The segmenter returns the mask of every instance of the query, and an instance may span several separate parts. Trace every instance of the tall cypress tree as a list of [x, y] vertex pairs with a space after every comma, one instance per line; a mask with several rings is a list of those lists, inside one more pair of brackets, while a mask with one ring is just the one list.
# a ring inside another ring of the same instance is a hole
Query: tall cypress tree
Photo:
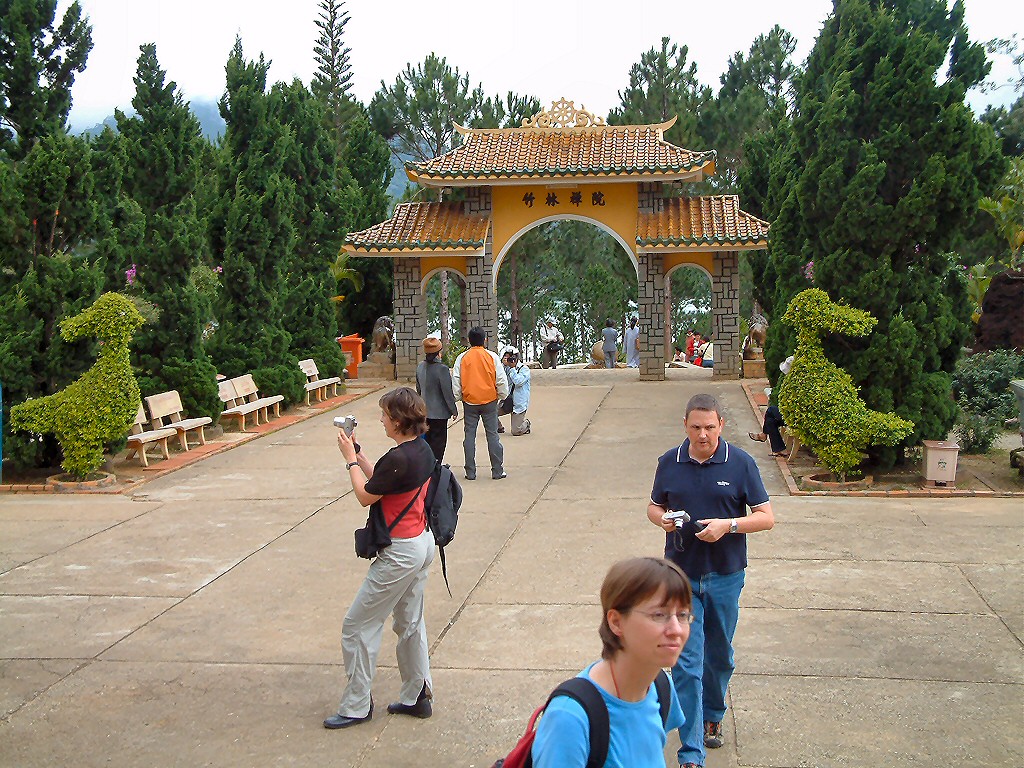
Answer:
[[202, 139], [200, 124], [159, 65], [155, 44], [142, 44], [135, 80], [136, 93], [132, 103], [137, 115], [130, 117], [119, 111], [115, 112], [128, 158], [123, 189], [140, 207], [146, 219], [142, 248], [134, 258], [134, 279], [143, 296], [158, 307], [158, 317], [141, 328], [134, 343], [138, 380], [143, 396], [173, 389], [178, 391], [188, 413], [216, 416], [221, 409], [216, 384], [216, 371], [202, 344], [203, 317], [200, 312], [200, 298], [188, 275], [204, 253], [207, 241], [195, 199]]
[[332, 297], [336, 294], [336, 282], [329, 268], [335, 260], [349, 221], [354, 197], [351, 179], [342, 179], [337, 172], [338, 149], [334, 133], [324, 128], [324, 108], [297, 78], [290, 85], [276, 84], [271, 97], [280, 102], [281, 117], [294, 136], [284, 168], [285, 173], [295, 184], [295, 237], [293, 255], [286, 274], [287, 289], [284, 316], [286, 326], [292, 334], [292, 349], [298, 358], [313, 357], [323, 375], [338, 376], [343, 368], [343, 355], [336, 341], [337, 325]]
[[[1002, 163], [990, 128], [975, 121], [964, 101], [966, 90], [982, 81], [987, 71], [984, 49], [968, 40], [960, 1], [947, 11], [945, 0], [837, 0], [809, 57], [806, 71], [798, 78], [796, 108], [786, 161], [776, 164], [775, 173], [789, 173], [782, 185], [788, 190], [773, 228], [770, 257], [775, 280], [772, 303], [776, 316], [796, 293], [812, 284], [836, 299], [866, 310], [880, 320], [875, 332], [862, 341], [836, 340], [827, 348], [830, 359], [850, 373], [870, 408], [884, 412], [893, 411], [917, 425], [907, 444], [945, 437], [955, 418], [950, 375], [968, 330], [969, 310], [962, 273], [947, 252], [958, 231], [972, 217], [980, 194], [998, 179]], [[776, 364], [792, 350], [793, 340], [779, 322], [770, 325], [768, 359]], [[873, 455], [885, 467], [902, 456], [902, 445]], [[948, 62], [944, 80], [938, 76]]]
[[225, 155], [220, 177], [221, 195], [217, 215], [224, 224], [213, 232], [215, 255], [223, 270], [222, 300], [218, 312], [218, 327], [206, 345], [221, 374], [232, 377], [251, 372], [261, 391], [284, 395], [287, 402], [297, 402], [304, 394], [304, 379], [291, 348], [292, 334], [286, 329], [282, 299], [286, 292], [283, 268], [291, 262], [294, 245], [295, 184], [285, 174], [285, 161], [290, 155], [293, 136], [281, 120], [279, 100], [271, 99], [265, 88], [269, 64], [261, 55], [258, 61], [245, 61], [240, 38], [236, 40], [226, 65], [226, 91], [219, 106], [227, 125], [223, 143]]

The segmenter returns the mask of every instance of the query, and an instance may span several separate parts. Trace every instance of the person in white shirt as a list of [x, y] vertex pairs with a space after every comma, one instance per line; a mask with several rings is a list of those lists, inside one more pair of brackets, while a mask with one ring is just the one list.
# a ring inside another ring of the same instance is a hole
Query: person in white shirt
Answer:
[[557, 361], [558, 355], [561, 350], [564, 339], [563, 335], [555, 325], [552, 319], [548, 319], [545, 325], [540, 330], [540, 339], [544, 345], [541, 359], [543, 368], [557, 368]]

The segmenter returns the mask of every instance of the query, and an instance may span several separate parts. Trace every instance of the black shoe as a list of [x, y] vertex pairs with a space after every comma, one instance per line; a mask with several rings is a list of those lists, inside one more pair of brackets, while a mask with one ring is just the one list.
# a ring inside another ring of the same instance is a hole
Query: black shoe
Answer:
[[467, 472], [465, 475], [465, 479], [471, 481], [475, 480], [476, 479], [476, 475], [475, 471], [474, 473]]
[[427, 695], [427, 690], [425, 682], [423, 687], [416, 702], [412, 705], [406, 705], [399, 702], [392, 703], [388, 705], [387, 709], [390, 714], [401, 714], [423, 719], [431, 717], [432, 713], [432, 707], [431, 700]]
[[705, 747], [712, 749], [716, 749], [723, 746], [722, 722], [705, 721], [704, 726], [704, 741]]
[[371, 720], [373, 712], [373, 703], [371, 698], [369, 711], [365, 717], [349, 717], [336, 714], [326, 718], [323, 722], [324, 727], [328, 729], [339, 729], [351, 727]]
[[505, 431], [503, 425], [499, 424], [497, 430], [498, 433], [504, 433]]
[[496, 475], [492, 475], [492, 479], [497, 480], [503, 479], [507, 477], [507, 475], [503, 470], [501, 473]]

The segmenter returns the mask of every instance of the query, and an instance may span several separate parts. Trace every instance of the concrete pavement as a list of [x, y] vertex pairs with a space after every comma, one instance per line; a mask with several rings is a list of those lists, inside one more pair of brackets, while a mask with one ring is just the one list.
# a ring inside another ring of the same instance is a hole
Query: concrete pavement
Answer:
[[[472, 766], [486, 768], [514, 744], [530, 713], [555, 684], [598, 657], [599, 583], [612, 561], [637, 554], [660, 554], [664, 537], [644, 519], [656, 457], [682, 439], [681, 408], [696, 391], [713, 391], [727, 408], [726, 437], [756, 455], [773, 498], [778, 526], [752, 538], [724, 748], [709, 753], [710, 768], [823, 766], [1024, 765], [1024, 555], [1024, 506], [1016, 499], [859, 499], [788, 497], [777, 464], [744, 436], [758, 425], [737, 382], [712, 382], [710, 372], [670, 370], [668, 382], [638, 382], [636, 371], [534, 371], [531, 436], [504, 438], [508, 479], [469, 482], [456, 541], [448, 548], [450, 599], [436, 565], [428, 587], [427, 612], [436, 696], [434, 717], [424, 722], [385, 714], [399, 687], [391, 633], [386, 631], [374, 693], [378, 709], [371, 723], [341, 732], [325, 731], [320, 720], [334, 711], [345, 679], [339, 644], [340, 622], [366, 570], [352, 552], [352, 531], [366, 516], [350, 493], [328, 412], [147, 483], [129, 496], [0, 496], [0, 766]], [[387, 449], [374, 394], [342, 408], [358, 416], [360, 442], [373, 458]], [[460, 465], [462, 425], [451, 427], [447, 460]], [[674, 766], [675, 735], [666, 753]]]

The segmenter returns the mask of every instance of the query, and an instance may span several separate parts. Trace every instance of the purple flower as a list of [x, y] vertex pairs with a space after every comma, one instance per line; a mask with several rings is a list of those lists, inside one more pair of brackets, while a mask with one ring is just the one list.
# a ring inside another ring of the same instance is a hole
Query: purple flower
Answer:
[[803, 270], [804, 275], [807, 280], [813, 283], [814, 281], [814, 263], [812, 259], [805, 266]]
[[219, 265], [214, 268], [214, 272], [215, 272], [219, 274], [223, 272], [223, 267]]
[[126, 278], [126, 282], [128, 286], [132, 286], [136, 280], [137, 272], [136, 265], [133, 263], [129, 269], [125, 271]]

